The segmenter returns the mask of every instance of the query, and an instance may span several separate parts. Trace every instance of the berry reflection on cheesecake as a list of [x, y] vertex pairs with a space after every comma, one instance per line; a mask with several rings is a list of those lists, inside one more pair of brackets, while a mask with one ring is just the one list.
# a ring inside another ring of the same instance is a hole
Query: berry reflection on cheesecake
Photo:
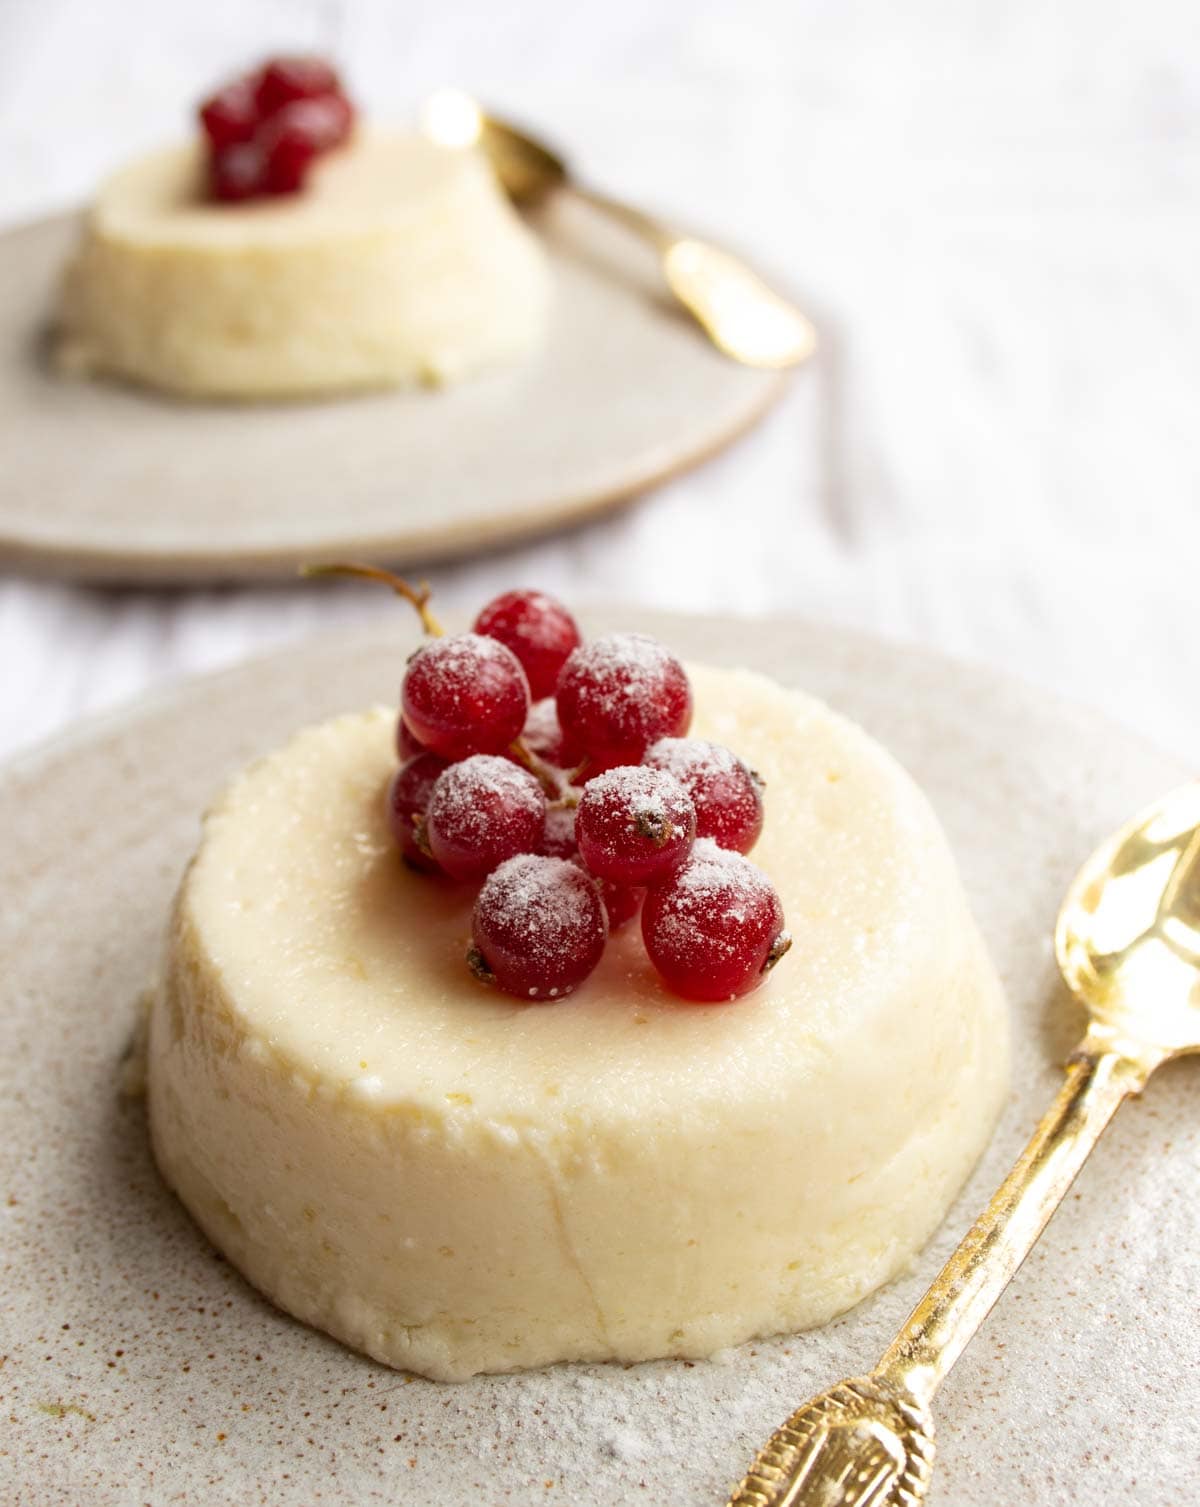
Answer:
[[446, 1380], [561, 1361], [703, 1356], [742, 1340], [824, 1323], [898, 1272], [932, 1232], [986, 1141], [1007, 1088], [1004, 1003], [937, 820], [910, 779], [871, 738], [817, 702], [751, 672], [682, 664], [666, 647], [635, 631], [584, 641], [569, 612], [540, 592], [509, 592], [481, 612], [470, 634], [441, 635], [424, 594], [388, 578], [419, 607], [427, 632], [404, 673], [400, 719], [382, 709], [312, 726], [237, 778], [206, 817], [203, 839], [176, 898], [150, 1031], [149, 1086], [153, 1144], [164, 1175], [220, 1250], [280, 1307], [387, 1363]]
[[421, 135], [363, 126], [335, 70], [318, 58], [278, 58], [220, 88], [200, 109], [201, 140], [159, 152], [121, 169], [101, 187], [64, 278], [59, 311], [59, 358], [70, 369], [124, 378], [186, 397], [250, 400], [325, 394], [416, 383], [443, 384], [532, 354], [542, 339], [550, 297], [546, 255], [501, 191], [482, 154], [438, 146]]

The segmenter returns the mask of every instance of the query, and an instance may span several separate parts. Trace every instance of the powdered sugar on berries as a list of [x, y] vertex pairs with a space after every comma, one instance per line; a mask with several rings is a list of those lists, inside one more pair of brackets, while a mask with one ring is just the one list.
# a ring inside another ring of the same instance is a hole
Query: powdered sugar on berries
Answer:
[[567, 860], [525, 853], [501, 864], [489, 875], [477, 899], [472, 924], [474, 948], [470, 961], [477, 975], [519, 997], [537, 1000], [560, 998], [569, 993], [592, 971], [602, 954], [607, 937], [607, 922], [598, 890], [582, 870]]
[[546, 810], [545, 794], [534, 777], [505, 758], [494, 755], [476, 755], [443, 769], [432, 789], [426, 821], [427, 840], [435, 858], [451, 876], [460, 879], [480, 878], [501, 862], [519, 852], [530, 852], [541, 846]]
[[721, 846], [745, 854], [752, 849], [761, 832], [763, 821], [762, 779], [725, 745], [698, 739], [664, 738], [653, 744], [643, 758], [647, 766], [671, 772], [687, 790], [695, 805], [697, 837], [713, 837]]
[[691, 848], [696, 826], [695, 806], [681, 783], [669, 772], [644, 766], [617, 766], [586, 783], [578, 808], [577, 833], [581, 855], [593, 874], [617, 883], [637, 885], [660, 883], [685, 860]]
[[750, 990], [790, 946], [779, 899], [767, 876], [748, 860], [708, 839], [696, 840], [689, 859], [666, 884], [650, 891], [643, 912], [643, 934], [651, 960], [673, 991], [689, 998], [712, 1001], [734, 998]]
[[576, 761], [565, 743], [554, 697], [547, 697], [532, 703], [521, 736], [527, 748], [540, 758], [557, 767], [566, 767]]
[[648, 635], [633, 633], [614, 633], [594, 640], [575, 651], [571, 659], [586, 667], [591, 677], [597, 703], [607, 718], [620, 719], [626, 715], [631, 703], [645, 704], [658, 693], [666, 676], [677, 661], [662, 644]]
[[573, 807], [561, 805], [549, 805], [546, 812], [541, 849], [546, 856], [570, 858], [577, 853], [578, 846], [576, 836], [576, 811]]
[[544, 815], [545, 798], [535, 778], [527, 771], [499, 756], [476, 755], [450, 766], [434, 785], [430, 811], [465, 835], [482, 837], [487, 833], [496, 805], [514, 806], [540, 816]]
[[565, 734], [589, 756], [595, 769], [639, 761], [648, 744], [663, 736], [677, 736], [685, 732], [691, 720], [692, 704], [690, 685], [680, 662], [658, 641], [644, 634], [618, 633], [596, 639], [575, 650], [565, 664], [556, 690], [559, 715]]
[[627, 816], [630, 826], [637, 827], [639, 817], [659, 827], [670, 819], [667, 796], [673, 793], [677, 800], [686, 794], [678, 781], [671, 778], [670, 785], [655, 778], [653, 771], [641, 766], [618, 766], [601, 774], [589, 782], [586, 788], [587, 799], [620, 811]]
[[724, 745], [694, 738], [662, 738], [647, 751], [647, 762], [653, 761], [653, 766], [670, 771], [685, 784], [694, 776], [708, 780], [733, 774], [743, 767], [743, 763], [733, 751]]
[[530, 705], [528, 682], [518, 659], [500, 641], [476, 634], [464, 634], [427, 640], [410, 658], [402, 688], [402, 714], [415, 738], [446, 758], [458, 759], [473, 753], [499, 754], [521, 734]]
[[474, 677], [494, 666], [507, 672], [514, 657], [511, 650], [497, 640], [477, 633], [464, 633], [428, 640], [420, 645], [410, 659], [410, 666], [420, 660], [429, 688], [440, 697], [456, 706], [470, 690]]
[[734, 927], [746, 924], [756, 901], [775, 892], [763, 871], [739, 855], [720, 847], [711, 839], [698, 839], [693, 846], [690, 858], [674, 878], [671, 888], [672, 903], [667, 915], [670, 927], [681, 941], [701, 922], [719, 912]]

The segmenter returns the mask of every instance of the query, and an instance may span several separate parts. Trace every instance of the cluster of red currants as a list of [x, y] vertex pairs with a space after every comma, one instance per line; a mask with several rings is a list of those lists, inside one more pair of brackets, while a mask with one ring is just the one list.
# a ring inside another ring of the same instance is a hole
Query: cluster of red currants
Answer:
[[[619, 632], [584, 643], [571, 613], [544, 592], [514, 590], [497, 598], [480, 612], [471, 633], [428, 637], [411, 657], [403, 683], [397, 746], [402, 763], [389, 784], [386, 807], [394, 836], [411, 865], [461, 881], [483, 881], [473, 913], [470, 965], [480, 978], [526, 1000], [567, 996], [590, 974], [603, 953], [608, 933], [642, 912], [642, 932], [649, 957], [672, 992], [692, 1000], [728, 1000], [750, 991], [790, 946], [779, 898], [767, 877], [744, 856], [759, 837], [763, 819], [761, 781], [733, 752], [719, 745], [685, 737], [692, 717], [692, 693], [683, 665], [658, 642], [644, 635]], [[431, 626], [424, 602], [403, 588]]]
[[279, 57], [225, 85], [200, 106], [199, 117], [209, 145], [210, 190], [214, 198], [229, 202], [299, 192], [316, 157], [347, 140], [354, 120], [354, 108], [344, 92], [337, 73], [326, 61], [307, 57]]

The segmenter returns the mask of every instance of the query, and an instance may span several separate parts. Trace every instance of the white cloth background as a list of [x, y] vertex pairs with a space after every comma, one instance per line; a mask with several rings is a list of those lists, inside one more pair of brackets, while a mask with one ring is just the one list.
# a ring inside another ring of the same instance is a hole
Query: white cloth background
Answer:
[[[558, 139], [597, 183], [749, 247], [801, 294], [822, 327], [824, 352], [765, 426], [723, 457], [613, 518], [571, 534], [429, 573], [444, 606], [468, 611], [511, 584], [539, 584], [576, 603], [612, 598], [699, 611], [791, 612], [857, 625], [999, 666], [1101, 708], [1162, 744], [1194, 757], [1200, 732], [1200, 647], [1196, 611], [1200, 523], [1200, 8], [1188, 0], [1012, 0], [1008, 4], [873, 0], [610, 0], [591, 6], [525, 0], [424, 3], [209, 0], [0, 0], [0, 225], [81, 201], [112, 164], [187, 129], [191, 104], [215, 80], [273, 48], [334, 47], [368, 110], [400, 119], [427, 90], [451, 81], [472, 88]], [[155, 593], [85, 589], [0, 576], [0, 752], [14, 749], [172, 676], [229, 662], [264, 646], [398, 609], [367, 588], [306, 586]], [[22, 437], [0, 430], [0, 457]]]

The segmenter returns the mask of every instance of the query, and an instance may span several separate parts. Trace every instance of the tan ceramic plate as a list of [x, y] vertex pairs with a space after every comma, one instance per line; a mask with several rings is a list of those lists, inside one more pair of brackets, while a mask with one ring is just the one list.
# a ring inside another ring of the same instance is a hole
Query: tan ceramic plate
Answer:
[[[1056, 1084], [1055, 1065], [1079, 1021], [1057, 986], [1048, 938], [1058, 899], [1080, 858], [1120, 819], [1183, 776], [1178, 766], [1092, 716], [990, 675], [840, 632], [775, 620], [755, 624], [656, 618], [625, 613], [696, 658], [753, 665], [824, 696], [878, 734], [918, 776], [944, 819], [1013, 1002], [1016, 1047], [1013, 1103], [982, 1166], [914, 1272], [820, 1332], [747, 1346], [712, 1363], [568, 1367], [447, 1387], [388, 1371], [274, 1311], [216, 1256], [156, 1179], [140, 1106], [117, 1097], [118, 1071], [168, 902], [206, 801], [226, 773], [306, 721], [395, 695], [407, 642], [403, 632], [315, 645], [182, 687], [135, 713], [101, 722], [9, 768], [0, 785], [0, 1292], [0, 1497], [38, 1507], [148, 1503], [393, 1504], [718, 1504], [766, 1435], [811, 1391], [869, 1365], [1017, 1149]], [[1200, 1377], [1195, 1299], [1200, 1118], [1194, 1069], [1169, 1066], [1117, 1120], [1042, 1243], [939, 1397], [940, 1459], [934, 1501], [959, 1507], [1187, 1501], [1194, 1477]]]
[[563, 204], [539, 220], [557, 279], [554, 311], [546, 347], [530, 361], [448, 389], [393, 392], [321, 402], [245, 406], [183, 403], [121, 385], [59, 378], [47, 360], [47, 322], [59, 270], [78, 228], [75, 216], [46, 220], [0, 236], [0, 430], [11, 437], [0, 474], [0, 564], [83, 578], [147, 582], [286, 576], [313, 558], [364, 556], [401, 563], [461, 554], [574, 522], [618, 504], [719, 450], [751, 425], [783, 390], [784, 376], [742, 368], [715, 351], [685, 315], [664, 300], [644, 251], [576, 206]]

